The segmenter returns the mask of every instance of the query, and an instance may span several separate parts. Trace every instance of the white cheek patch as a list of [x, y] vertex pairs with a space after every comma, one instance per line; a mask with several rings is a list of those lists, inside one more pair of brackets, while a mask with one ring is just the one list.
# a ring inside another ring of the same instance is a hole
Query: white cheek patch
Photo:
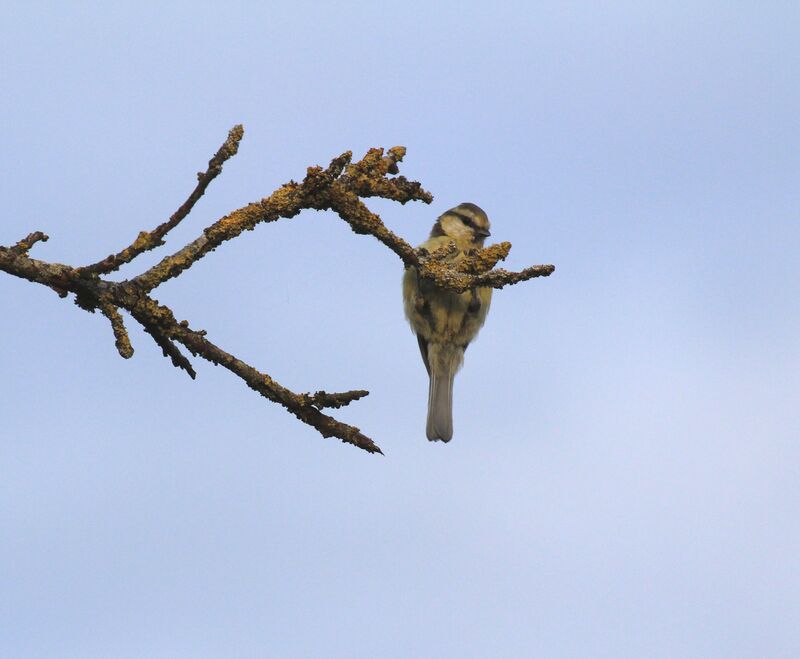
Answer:
[[449, 216], [445, 216], [441, 221], [442, 228], [445, 234], [446, 235], [455, 239], [469, 239], [472, 235], [472, 230], [466, 227], [460, 219]]

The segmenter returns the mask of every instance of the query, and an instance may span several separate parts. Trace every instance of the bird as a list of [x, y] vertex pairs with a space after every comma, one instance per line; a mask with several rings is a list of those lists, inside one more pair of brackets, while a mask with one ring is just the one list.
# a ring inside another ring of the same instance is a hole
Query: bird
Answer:
[[[476, 337], [486, 318], [490, 306], [492, 291], [491, 287], [478, 287], [459, 293], [440, 288], [431, 281], [420, 277], [416, 267], [412, 266], [405, 269], [402, 286], [405, 314], [417, 339], [423, 362], [429, 376], [429, 387], [426, 432], [428, 440], [448, 442], [453, 436], [452, 402], [454, 376], [461, 366], [466, 348]], [[464, 202], [446, 211], [436, 219], [427, 242], [419, 246], [430, 253], [454, 243], [456, 250], [445, 260], [453, 264], [463, 259], [472, 250], [483, 247], [485, 239], [490, 236], [490, 224], [487, 214], [474, 203]]]

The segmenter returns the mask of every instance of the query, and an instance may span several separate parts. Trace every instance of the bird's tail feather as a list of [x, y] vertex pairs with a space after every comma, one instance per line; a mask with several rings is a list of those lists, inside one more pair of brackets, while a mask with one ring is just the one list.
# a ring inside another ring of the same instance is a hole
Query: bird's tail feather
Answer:
[[426, 429], [427, 438], [432, 441], [439, 440], [447, 442], [452, 438], [453, 431], [452, 412], [452, 401], [453, 383], [456, 369], [452, 368], [443, 373], [437, 373], [432, 369], [430, 376], [427, 424]]

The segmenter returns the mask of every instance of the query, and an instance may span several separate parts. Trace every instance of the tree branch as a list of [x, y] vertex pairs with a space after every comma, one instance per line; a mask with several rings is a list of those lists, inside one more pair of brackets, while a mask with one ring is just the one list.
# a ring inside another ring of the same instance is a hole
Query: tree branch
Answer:
[[27, 255], [28, 251], [32, 248], [34, 244], [40, 241], [45, 242], [50, 238], [39, 230], [30, 234], [10, 248], [14, 253], [21, 255]]
[[123, 358], [128, 359], [133, 356], [134, 350], [132, 346], [122, 317], [117, 308], [106, 302], [102, 302], [99, 307], [101, 311], [110, 321], [115, 339], [115, 345], [119, 353]]
[[10, 247], [0, 247], [0, 270], [51, 288], [63, 297], [74, 293], [76, 305], [89, 312], [99, 309], [111, 324], [117, 350], [122, 357], [130, 358], [134, 352], [119, 309], [125, 309], [144, 328], [175, 366], [195, 378], [196, 373], [179, 345], [195, 356], [224, 367], [264, 397], [279, 404], [325, 437], [335, 437], [372, 453], [382, 453], [379, 447], [356, 427], [347, 425], [321, 412], [325, 408], [340, 408], [369, 394], [365, 391], [294, 393], [270, 377], [212, 343], [203, 331], [191, 329], [187, 321], [177, 321], [171, 309], [152, 298], [149, 293], [162, 283], [181, 274], [213, 250], [259, 224], [297, 216], [303, 209], [332, 210], [357, 233], [372, 235], [398, 255], [406, 267], [417, 267], [421, 276], [448, 290], [463, 291], [476, 286], [501, 287], [554, 272], [553, 265], [534, 266], [517, 273], [493, 269], [498, 262], [506, 258], [512, 245], [508, 242], [476, 250], [457, 261], [447, 261], [452, 256], [453, 246], [429, 254], [422, 249], [417, 250], [387, 228], [379, 216], [369, 210], [362, 199], [378, 197], [404, 203], [411, 201], [432, 202], [432, 196], [417, 183], [395, 175], [405, 154], [405, 148], [371, 149], [355, 164], [349, 151], [333, 159], [327, 168], [309, 167], [302, 183], [290, 181], [266, 197], [234, 211], [208, 226], [198, 238], [129, 281], [115, 282], [99, 277], [114, 271], [146, 251], [162, 245], [165, 235], [185, 218], [230, 157], [236, 154], [244, 132], [241, 125], [234, 127], [203, 173], [198, 174], [198, 184], [172, 217], [149, 232], [141, 232], [132, 244], [96, 263], [81, 268], [33, 259], [27, 254], [37, 242], [48, 240], [44, 233], [37, 231]]
[[83, 274], [107, 274], [115, 271], [141, 254], [163, 244], [163, 239], [167, 233], [178, 225], [189, 213], [197, 202], [202, 196], [210, 183], [221, 173], [224, 162], [236, 154], [245, 130], [240, 123], [231, 129], [226, 140], [209, 162], [207, 170], [197, 174], [198, 182], [195, 188], [184, 203], [173, 214], [169, 219], [150, 232], [141, 231], [133, 243], [116, 254], [110, 255], [101, 261], [80, 269]]

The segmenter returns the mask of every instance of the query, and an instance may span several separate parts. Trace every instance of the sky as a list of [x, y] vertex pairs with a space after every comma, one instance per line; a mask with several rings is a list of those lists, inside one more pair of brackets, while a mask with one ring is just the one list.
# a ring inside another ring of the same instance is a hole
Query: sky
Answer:
[[462, 201], [478, 203], [492, 219], [493, 239], [513, 242], [508, 269], [553, 262], [554, 275], [497, 291], [485, 326], [455, 382], [455, 438], [446, 445], [425, 440], [427, 377], [401, 307], [401, 261], [372, 237], [355, 235], [335, 214], [310, 212], [242, 234], [154, 292], [156, 297], [224, 348], [296, 391], [369, 389], [370, 396], [334, 414], [372, 437], [386, 453], [382, 458], [319, 435], [218, 367], [195, 359], [196, 381], [174, 368], [130, 318], [133, 359], [118, 357], [107, 321], [38, 286], [0, 273], [0, 648], [3, 658], [408, 657], [788, 658], [800, 656], [800, 123], [800, 11], [795, 3], [684, 2], [3, 3], [0, 13], [0, 150], [4, 155], [0, 244], [9, 245], [36, 229], [51, 236], [32, 250], [35, 258], [77, 265], [95, 262], [164, 220], [179, 206], [234, 123], [246, 130], [240, 151], [164, 247], [137, 260], [114, 277], [131, 277], [193, 239], [215, 219], [346, 151], [403, 145], [409, 150], [400, 171], [435, 194], [432, 206], [368, 201], [389, 227], [415, 245], [424, 241], [437, 215]]

